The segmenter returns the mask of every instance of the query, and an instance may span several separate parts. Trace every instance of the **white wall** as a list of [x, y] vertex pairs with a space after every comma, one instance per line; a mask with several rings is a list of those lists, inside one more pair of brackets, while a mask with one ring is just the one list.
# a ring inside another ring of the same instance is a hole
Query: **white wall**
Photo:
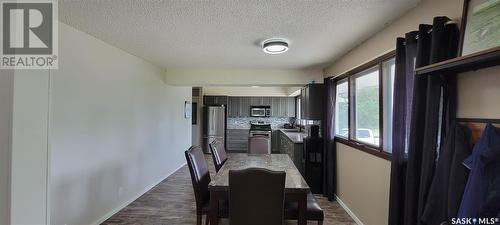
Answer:
[[[0, 98], [2, 104], [0, 122], [0, 163], [2, 175], [0, 179], [0, 224], [20, 224], [93, 224], [101, 222], [152, 187], [185, 163], [183, 153], [191, 144], [191, 125], [189, 119], [184, 119], [184, 101], [191, 100], [191, 87], [170, 86], [164, 83], [164, 71], [153, 65], [66, 25], [60, 23], [59, 36], [59, 70], [30, 70], [2, 71]], [[9, 184], [9, 163], [10, 167], [10, 189]], [[9, 197], [11, 201], [9, 215]]]
[[28, 224], [46, 224], [48, 220], [47, 213], [48, 197], [48, 135], [49, 81], [49, 70], [16, 70], [14, 77], [13, 102], [11, 170], [11, 223], [23, 225]]
[[10, 206], [10, 170], [11, 148], [12, 123], [13, 98], [14, 70], [0, 70], [0, 142], [0, 224], [9, 224]]
[[183, 152], [191, 145], [191, 120], [184, 118], [184, 101], [191, 101], [191, 87], [173, 87], [165, 84], [163, 79], [164, 71], [153, 65], [64, 24], [60, 23], [59, 32], [59, 69], [51, 71], [50, 122], [50, 224], [75, 224], [82, 225], [100, 222], [162, 180], [185, 163]]

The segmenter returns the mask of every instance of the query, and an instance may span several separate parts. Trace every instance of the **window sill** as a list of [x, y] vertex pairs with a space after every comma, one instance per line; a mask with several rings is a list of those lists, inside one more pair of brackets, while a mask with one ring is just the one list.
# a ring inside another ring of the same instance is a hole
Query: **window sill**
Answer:
[[389, 153], [382, 151], [378, 148], [367, 145], [353, 140], [349, 140], [345, 138], [336, 136], [334, 139], [335, 142], [338, 142], [346, 145], [356, 149], [370, 154], [390, 161], [392, 159], [392, 155]]

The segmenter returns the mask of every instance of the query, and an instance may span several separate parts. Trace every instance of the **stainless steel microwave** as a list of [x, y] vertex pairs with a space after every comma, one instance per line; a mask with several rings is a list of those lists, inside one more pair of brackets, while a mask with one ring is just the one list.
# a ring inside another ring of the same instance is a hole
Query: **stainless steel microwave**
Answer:
[[271, 115], [271, 107], [269, 106], [251, 106], [250, 111], [251, 118], [252, 117], [270, 117]]

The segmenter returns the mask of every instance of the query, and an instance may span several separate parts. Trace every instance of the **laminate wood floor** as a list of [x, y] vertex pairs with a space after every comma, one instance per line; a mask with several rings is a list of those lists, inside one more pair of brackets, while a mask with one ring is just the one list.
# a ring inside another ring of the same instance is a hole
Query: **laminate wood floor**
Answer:
[[[105, 225], [191, 225], [196, 224], [195, 205], [194, 195], [188, 167], [184, 166], [173, 174], [123, 209], [104, 222]], [[320, 195], [315, 195], [316, 199], [325, 212], [325, 219], [324, 224], [347, 225], [354, 225], [356, 224], [341, 206], [336, 202], [331, 202]], [[209, 165], [211, 176], [213, 177], [215, 173], [212, 160], [210, 155], [206, 155], [206, 159]], [[230, 224], [224, 218], [219, 224], [224, 225]], [[296, 221], [287, 221], [287, 225], [296, 224]], [[312, 221], [307, 224], [318, 224]], [[203, 220], [206, 220], [204, 215]]]

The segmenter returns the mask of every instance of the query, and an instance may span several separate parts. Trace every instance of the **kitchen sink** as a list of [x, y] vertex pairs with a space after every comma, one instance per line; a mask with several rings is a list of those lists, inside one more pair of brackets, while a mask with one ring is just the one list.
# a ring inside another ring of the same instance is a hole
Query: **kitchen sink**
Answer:
[[304, 131], [299, 131], [299, 129], [282, 129], [282, 131], [292, 133], [301, 133]]

